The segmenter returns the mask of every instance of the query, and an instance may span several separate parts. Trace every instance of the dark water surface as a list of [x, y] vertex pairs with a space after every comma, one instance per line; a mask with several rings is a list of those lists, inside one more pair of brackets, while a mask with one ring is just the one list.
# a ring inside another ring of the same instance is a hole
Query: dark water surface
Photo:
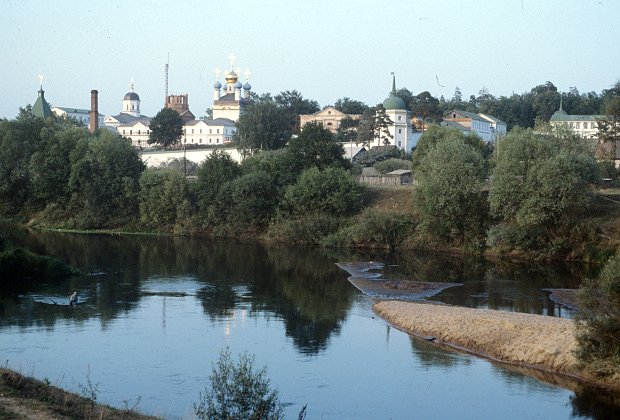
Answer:
[[[415, 339], [374, 317], [369, 300], [347, 281], [347, 274], [334, 264], [343, 261], [383, 261], [382, 277], [462, 283], [433, 298], [446, 303], [571, 317], [572, 312], [550, 301], [543, 288], [576, 287], [584, 275], [591, 275], [583, 267], [518, 265], [420, 254], [394, 255], [359, 255], [332, 253], [321, 250], [274, 248], [233, 242], [144, 236], [118, 236], [19, 231], [9, 232], [10, 241], [64, 259], [85, 273], [79, 277], [45, 284], [25, 285], [21, 291], [0, 291], [0, 360], [11, 368], [78, 392], [90, 382], [97, 388], [98, 401], [119, 407], [132, 406], [140, 399], [138, 410], [168, 418], [191, 418], [193, 405], [207, 384], [212, 364], [226, 346], [235, 357], [244, 350], [255, 355], [258, 366], [267, 365], [272, 384], [278, 387], [287, 418], [295, 418], [303, 405], [308, 404], [308, 419], [321, 418], [343, 419], [476, 418], [532, 418], [613, 417], [619, 413], [610, 396], [551, 375], [525, 373]], [[77, 289], [82, 303], [76, 307], [66, 306], [70, 292]]]

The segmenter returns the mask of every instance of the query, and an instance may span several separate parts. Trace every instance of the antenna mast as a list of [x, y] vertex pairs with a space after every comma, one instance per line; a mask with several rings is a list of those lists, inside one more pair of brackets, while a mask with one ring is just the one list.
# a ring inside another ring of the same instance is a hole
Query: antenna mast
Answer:
[[169, 63], [169, 52], [168, 55], [167, 61], [165, 65], [165, 101], [164, 106], [166, 105], [168, 96], [168, 83]]

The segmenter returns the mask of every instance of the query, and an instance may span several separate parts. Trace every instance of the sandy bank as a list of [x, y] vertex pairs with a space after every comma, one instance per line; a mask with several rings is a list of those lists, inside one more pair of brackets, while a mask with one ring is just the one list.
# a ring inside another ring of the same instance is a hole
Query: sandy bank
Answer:
[[574, 321], [562, 318], [520, 313], [398, 301], [380, 301], [373, 306], [374, 312], [398, 328], [414, 335], [425, 337], [433, 337], [434, 341], [456, 347], [503, 362], [523, 366], [527, 366], [571, 376], [613, 389], [620, 390], [620, 383], [617, 377], [602, 379], [596, 378], [579, 368], [573, 352], [576, 346]]

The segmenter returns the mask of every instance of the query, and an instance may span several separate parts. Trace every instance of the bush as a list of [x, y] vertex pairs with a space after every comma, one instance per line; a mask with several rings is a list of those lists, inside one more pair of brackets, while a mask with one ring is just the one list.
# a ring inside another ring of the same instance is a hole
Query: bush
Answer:
[[367, 209], [363, 213], [356, 217], [352, 224], [325, 238], [322, 243], [326, 246], [339, 247], [349, 247], [368, 248], [392, 250], [398, 247], [411, 234], [414, 223], [406, 216], [373, 209]]
[[27, 250], [16, 248], [18, 249], [4, 251], [0, 253], [0, 279], [3, 279], [1, 286], [6, 287], [18, 286], [19, 285], [6, 283], [7, 280], [30, 278], [56, 278], [77, 275], [79, 271], [54, 257], [35, 254]]
[[152, 228], [171, 230], [175, 223], [182, 204], [187, 201], [188, 190], [186, 180], [184, 177], [174, 170], [170, 169], [166, 169], [158, 170], [148, 169], [140, 176], [140, 182], [139, 205], [141, 222]]
[[577, 357], [584, 362], [590, 362], [605, 361], [610, 362], [612, 366], [620, 367], [620, 251], [607, 262], [597, 279], [587, 279], [580, 287], [578, 294], [580, 308], [577, 313], [577, 340], [578, 344]]
[[323, 213], [338, 216], [352, 215], [362, 207], [363, 189], [359, 184], [348, 172], [341, 168], [330, 167], [322, 171], [317, 168], [310, 168], [301, 174], [297, 183], [288, 187], [285, 193], [285, 211], [298, 215], [313, 213]]
[[240, 355], [237, 364], [232, 361], [230, 351], [226, 349], [220, 353], [219, 359], [212, 369], [212, 373], [209, 378], [211, 385], [200, 396], [200, 402], [194, 406], [194, 413], [198, 419], [283, 419], [283, 408], [278, 398], [278, 391], [270, 388], [270, 382], [266, 375], [266, 367], [255, 370], [255, 358], [246, 352]]
[[279, 242], [298, 245], [319, 245], [325, 236], [333, 232], [337, 231], [342, 224], [342, 219], [337, 217], [321, 213], [315, 213], [311, 214], [307, 214], [297, 218], [285, 218], [271, 225], [267, 234], [267, 237], [275, 242]]
[[386, 174], [395, 170], [404, 169], [411, 170], [411, 161], [402, 159], [391, 158], [384, 161], [376, 163], [374, 166], [375, 169], [382, 174]]

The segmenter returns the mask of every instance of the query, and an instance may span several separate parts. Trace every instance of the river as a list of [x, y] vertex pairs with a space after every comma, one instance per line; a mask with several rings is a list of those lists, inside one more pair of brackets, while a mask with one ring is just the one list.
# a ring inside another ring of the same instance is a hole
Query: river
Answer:
[[[347, 281], [348, 274], [335, 265], [344, 261], [381, 261], [386, 265], [379, 274], [386, 278], [414, 278], [418, 280], [462, 283], [432, 298], [445, 303], [571, 317], [572, 312], [549, 300], [544, 288], [576, 287], [583, 276], [592, 274], [582, 267], [522, 265], [415, 253], [387, 255], [272, 247], [228, 241], [214, 241], [177, 237], [97, 235], [10, 230], [9, 241], [42, 253], [58, 256], [83, 271], [81, 276], [42, 284], [26, 285], [17, 292], [0, 291], [0, 361], [10, 368], [80, 393], [96, 392], [98, 401], [120, 407], [136, 407], [142, 412], [170, 418], [190, 418], [221, 350], [228, 348], [234, 357], [245, 351], [255, 355], [257, 367], [265, 366], [272, 385], [278, 388], [287, 418], [294, 418], [307, 403], [307, 419], [512, 418], [543, 418], [602, 417], [618, 414], [618, 407], [609, 402], [612, 398], [595, 389], [579, 388], [563, 378], [533, 374], [453, 351], [410, 337], [372, 314], [372, 301]], [[80, 296], [80, 305], [72, 307], [65, 304], [74, 289]]]

